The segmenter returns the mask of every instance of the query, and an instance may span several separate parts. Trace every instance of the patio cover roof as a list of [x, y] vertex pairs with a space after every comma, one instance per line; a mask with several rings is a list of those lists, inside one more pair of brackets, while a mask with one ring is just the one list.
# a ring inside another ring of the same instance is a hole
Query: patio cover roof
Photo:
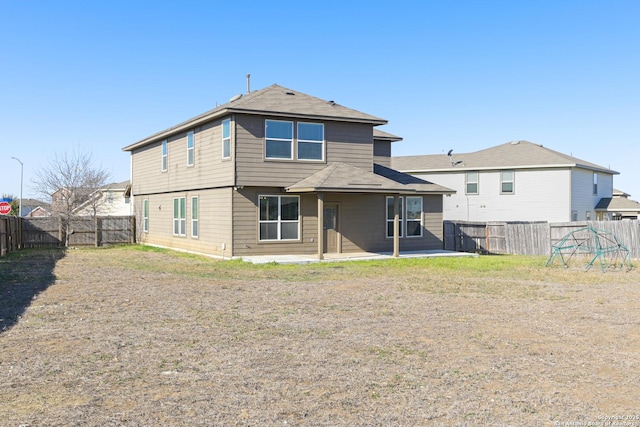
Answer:
[[319, 171], [284, 189], [288, 192], [296, 193], [315, 192], [339, 192], [362, 193], [388, 193], [411, 194], [441, 194], [456, 193], [450, 189], [377, 164], [374, 165], [374, 173], [345, 163], [338, 162], [331, 164]]

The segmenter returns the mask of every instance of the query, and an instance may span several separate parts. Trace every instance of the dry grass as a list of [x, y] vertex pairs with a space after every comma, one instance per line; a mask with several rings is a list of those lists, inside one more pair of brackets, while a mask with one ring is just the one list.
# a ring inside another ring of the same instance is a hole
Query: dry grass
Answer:
[[551, 425], [569, 422], [597, 422], [608, 416], [636, 415], [640, 393], [640, 273], [574, 269], [544, 268], [544, 259], [515, 257], [401, 260], [294, 266], [257, 266], [132, 247], [68, 251], [25, 251], [0, 260], [0, 360], [0, 424], [9, 426], [106, 425], [326, 426], [497, 425]]

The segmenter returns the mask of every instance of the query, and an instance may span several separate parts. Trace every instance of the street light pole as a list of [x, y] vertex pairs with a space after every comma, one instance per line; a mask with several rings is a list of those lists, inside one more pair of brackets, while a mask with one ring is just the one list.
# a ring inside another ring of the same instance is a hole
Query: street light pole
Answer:
[[17, 158], [15, 157], [10, 157], [13, 159], [17, 160], [21, 165], [21, 176], [20, 193], [19, 208], [18, 217], [21, 217], [22, 211], [23, 188], [23, 162]]

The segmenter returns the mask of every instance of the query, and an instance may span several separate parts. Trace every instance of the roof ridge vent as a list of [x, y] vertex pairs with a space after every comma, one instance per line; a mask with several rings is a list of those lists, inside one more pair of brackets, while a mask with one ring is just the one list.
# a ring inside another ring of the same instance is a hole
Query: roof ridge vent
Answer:
[[288, 95], [294, 95], [296, 94], [292, 91], [287, 90], [286, 92], [285, 90], [285, 94]]
[[511, 141], [510, 144], [512, 145], [516, 145], [520, 144], [521, 141], [519, 140], [514, 140], [516, 141]]
[[234, 96], [229, 100], [229, 102], [233, 102], [238, 100], [244, 96], [241, 94], [239, 94]]

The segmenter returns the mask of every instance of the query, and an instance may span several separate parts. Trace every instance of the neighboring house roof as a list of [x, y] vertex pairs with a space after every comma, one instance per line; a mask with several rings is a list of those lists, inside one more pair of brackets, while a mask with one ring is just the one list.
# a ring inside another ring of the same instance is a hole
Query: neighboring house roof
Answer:
[[615, 197], [611, 198], [602, 198], [596, 206], [594, 210], [602, 210], [618, 212], [640, 212], [640, 203], [636, 201], [621, 197]]
[[[425, 155], [392, 157], [391, 162], [392, 167], [405, 172], [438, 171], [452, 171], [453, 169], [470, 170], [510, 169], [574, 167], [612, 174], [618, 174], [618, 172], [602, 166], [561, 153], [527, 141], [514, 141], [471, 153], [453, 153], [452, 158], [445, 154], [439, 155]], [[462, 162], [454, 166], [454, 162]]]
[[235, 113], [263, 115], [292, 118], [342, 121], [382, 125], [388, 123], [384, 119], [342, 106], [332, 101], [327, 101], [274, 84], [266, 88], [243, 95], [238, 95], [232, 98], [229, 102], [179, 124], [150, 136], [123, 148], [124, 151], [130, 151], [208, 121]]
[[35, 199], [22, 199], [22, 209], [21, 216], [30, 216], [34, 211], [39, 210], [47, 214], [51, 208], [51, 204]]
[[359, 193], [363, 192], [370, 193], [429, 193], [440, 194], [456, 192], [449, 189], [393, 170], [380, 165], [375, 164], [373, 173], [345, 163], [336, 162], [284, 189], [288, 192], [300, 193], [305, 192], [319, 192], [330, 191]]

